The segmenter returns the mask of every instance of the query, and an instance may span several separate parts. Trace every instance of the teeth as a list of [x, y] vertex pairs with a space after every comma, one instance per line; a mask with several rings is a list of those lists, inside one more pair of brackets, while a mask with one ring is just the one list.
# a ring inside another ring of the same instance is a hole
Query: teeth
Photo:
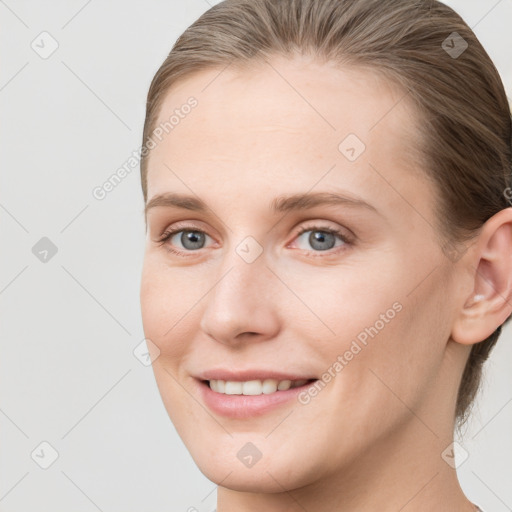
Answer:
[[278, 383], [276, 380], [272, 379], [267, 379], [263, 381], [262, 386], [262, 393], [266, 394], [270, 394], [275, 392], [277, 391]]
[[242, 394], [247, 395], [258, 395], [262, 393], [262, 385], [261, 381], [257, 380], [252, 380], [254, 381], [247, 381], [242, 383]]
[[267, 379], [263, 380], [254, 380], [241, 382], [237, 381], [209, 380], [209, 384], [211, 389], [216, 392], [231, 395], [251, 395], [270, 394], [278, 391], [282, 391], [301, 386], [309, 382], [306, 379], [293, 381], [287, 380], [278, 381], [274, 379]]
[[291, 386], [291, 381], [289, 380], [280, 381], [277, 387], [278, 390], [286, 390], [290, 388]]
[[227, 394], [231, 395], [238, 394], [236, 395], [242, 394], [243, 390], [243, 382], [227, 381], [225, 384], [225, 389], [224, 393]]

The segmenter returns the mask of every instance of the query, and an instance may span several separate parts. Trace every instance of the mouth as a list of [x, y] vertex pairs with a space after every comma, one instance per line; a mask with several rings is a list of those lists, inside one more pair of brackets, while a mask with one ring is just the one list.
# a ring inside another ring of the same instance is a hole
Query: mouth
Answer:
[[237, 381], [214, 379], [201, 381], [216, 393], [228, 395], [236, 395], [255, 396], [264, 394], [268, 395], [305, 386], [315, 381], [317, 379], [284, 380], [280, 380], [270, 378], [262, 380], [257, 380]]
[[247, 420], [253, 417], [269, 414], [273, 411], [279, 410], [294, 403], [298, 404], [297, 396], [305, 391], [319, 379], [285, 379], [281, 380], [270, 378], [265, 379], [237, 380], [205, 379], [195, 379], [199, 394], [203, 402], [210, 410], [218, 415], [234, 419], [242, 419]]

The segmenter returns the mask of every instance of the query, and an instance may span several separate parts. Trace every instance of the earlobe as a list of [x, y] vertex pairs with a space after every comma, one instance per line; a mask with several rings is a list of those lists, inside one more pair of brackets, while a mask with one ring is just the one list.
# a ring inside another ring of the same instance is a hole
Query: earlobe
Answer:
[[512, 314], [512, 208], [507, 208], [497, 213], [486, 222], [480, 232], [471, 260], [460, 263], [469, 265], [472, 282], [472, 292], [470, 296], [462, 298], [462, 305], [452, 328], [451, 338], [458, 343], [469, 345], [483, 341], [493, 333]]

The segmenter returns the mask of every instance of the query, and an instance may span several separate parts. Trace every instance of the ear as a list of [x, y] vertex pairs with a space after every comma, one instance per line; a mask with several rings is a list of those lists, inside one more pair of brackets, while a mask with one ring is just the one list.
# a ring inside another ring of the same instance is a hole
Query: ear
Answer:
[[467, 258], [463, 258], [459, 263], [468, 266], [473, 292], [468, 296], [462, 297], [463, 305], [458, 314], [452, 327], [451, 339], [465, 345], [471, 345], [484, 340], [492, 334], [512, 314], [512, 208], [506, 208], [493, 216], [483, 225], [471, 252]]

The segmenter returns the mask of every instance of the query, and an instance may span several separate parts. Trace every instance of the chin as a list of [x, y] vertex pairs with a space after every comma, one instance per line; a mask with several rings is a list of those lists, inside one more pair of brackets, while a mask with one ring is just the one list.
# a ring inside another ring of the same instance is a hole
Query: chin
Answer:
[[[283, 488], [290, 490], [310, 484], [321, 474], [321, 463], [304, 466], [304, 460], [312, 460], [309, 456], [304, 457], [304, 453], [299, 451], [292, 453], [274, 447], [262, 448], [268, 455], [262, 455], [260, 459], [255, 462], [249, 460], [243, 461], [245, 454], [252, 451], [247, 447], [245, 452], [239, 449], [251, 441], [241, 440], [238, 435], [234, 439], [230, 438], [224, 443], [215, 442], [207, 443], [207, 447], [201, 444], [186, 445], [194, 461], [203, 475], [216, 484], [229, 489], [240, 492], [263, 493], [275, 493], [282, 492]], [[263, 446], [263, 439], [258, 445]], [[294, 443], [287, 443], [288, 447]]]
[[198, 467], [205, 477], [216, 484], [225, 488], [240, 492], [261, 493], [266, 494], [282, 492], [284, 488], [289, 490], [302, 486], [301, 482], [297, 480], [294, 476], [275, 468], [267, 468], [263, 466], [249, 468], [245, 468], [235, 465], [212, 465], [206, 462], [202, 465], [198, 464]]

